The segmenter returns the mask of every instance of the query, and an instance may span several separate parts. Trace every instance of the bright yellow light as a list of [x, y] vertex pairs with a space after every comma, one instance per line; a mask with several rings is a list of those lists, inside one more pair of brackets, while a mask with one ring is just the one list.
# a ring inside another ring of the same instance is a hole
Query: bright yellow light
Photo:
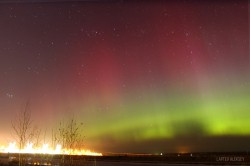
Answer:
[[102, 153], [93, 152], [89, 150], [79, 149], [63, 149], [61, 145], [59, 144], [54, 148], [50, 147], [49, 144], [44, 144], [40, 147], [35, 148], [33, 147], [33, 143], [29, 143], [22, 149], [17, 148], [17, 146], [15, 142], [11, 142], [8, 147], [2, 146], [0, 148], [0, 152], [3, 153], [23, 153], [40, 154], [58, 154], [75, 155], [81, 155], [98, 156], [102, 156]]

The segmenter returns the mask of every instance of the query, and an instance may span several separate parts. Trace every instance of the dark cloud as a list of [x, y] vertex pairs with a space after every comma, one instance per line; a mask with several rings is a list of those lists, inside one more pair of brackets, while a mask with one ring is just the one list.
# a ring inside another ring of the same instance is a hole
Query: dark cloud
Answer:
[[134, 153], [157, 153], [190, 152], [233, 152], [231, 151], [240, 152], [244, 152], [249, 150], [250, 148], [249, 142], [250, 136], [212, 136], [208, 137], [196, 136], [181, 136], [167, 139], [155, 139], [144, 141], [116, 141], [113, 139], [107, 137], [103, 139], [106, 144], [98, 144], [102, 146], [94, 148], [106, 152], [117, 152], [121, 153], [125, 152]]
[[200, 122], [199, 122], [195, 120], [187, 120], [183, 121], [177, 121], [173, 122], [171, 127], [174, 132], [174, 135], [180, 136], [184, 135], [185, 136], [202, 136], [206, 134], [206, 129], [205, 125]]

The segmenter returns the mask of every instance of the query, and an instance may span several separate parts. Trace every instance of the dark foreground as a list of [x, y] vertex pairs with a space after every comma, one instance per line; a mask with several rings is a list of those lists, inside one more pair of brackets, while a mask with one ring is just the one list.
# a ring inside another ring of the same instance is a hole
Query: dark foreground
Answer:
[[[64, 166], [74, 166], [72, 165], [81, 166], [79, 165], [88, 166], [111, 166], [115, 165], [122, 166], [150, 166], [154, 165], [158, 166], [171, 165], [250, 165], [250, 155], [247, 153], [191, 153], [179, 154], [174, 154], [157, 155], [119, 154], [107, 154], [103, 156], [79, 156], [57, 155], [33, 154], [22, 154], [20, 157], [23, 165], [31, 166], [35, 165], [39, 165]], [[19, 154], [6, 154], [2, 153], [0, 156], [0, 165], [6, 165], [15, 166], [19, 165]]]

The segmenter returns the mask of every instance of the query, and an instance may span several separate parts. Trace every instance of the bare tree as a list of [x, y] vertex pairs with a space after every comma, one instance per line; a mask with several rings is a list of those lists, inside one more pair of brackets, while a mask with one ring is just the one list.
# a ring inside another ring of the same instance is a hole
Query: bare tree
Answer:
[[39, 147], [39, 146], [41, 143], [41, 136], [40, 138], [41, 133], [41, 129], [40, 129], [36, 126], [34, 126], [32, 131], [31, 131], [29, 140], [33, 142], [34, 147], [37, 147], [35, 148]]
[[[29, 102], [28, 101], [25, 105], [24, 109], [21, 110], [17, 115], [14, 120], [11, 121], [11, 124], [14, 131], [15, 138], [18, 144], [18, 146], [20, 150], [24, 148], [25, 145], [35, 137], [37, 129], [32, 126], [31, 114]], [[23, 165], [23, 162], [20, 153], [19, 154], [19, 165]]]
[[68, 149], [77, 149], [81, 148], [82, 143], [83, 139], [82, 131], [83, 123], [79, 123], [74, 117], [67, 121], [62, 121], [59, 123], [59, 127], [57, 133], [54, 133], [53, 131], [54, 142], [56, 142], [62, 145], [63, 148]]
[[[67, 121], [62, 121], [59, 123], [59, 127], [56, 135], [54, 132], [53, 135], [52, 134], [54, 140], [51, 140], [60, 144], [61, 144], [63, 149], [67, 149], [71, 151], [69, 152], [73, 152], [74, 149], [79, 149], [82, 147], [83, 139], [82, 131], [83, 123], [79, 123], [74, 117]], [[69, 165], [73, 165], [73, 161], [71, 155], [70, 157], [70, 161]], [[64, 158], [63, 160], [63, 165], [64, 163]]]

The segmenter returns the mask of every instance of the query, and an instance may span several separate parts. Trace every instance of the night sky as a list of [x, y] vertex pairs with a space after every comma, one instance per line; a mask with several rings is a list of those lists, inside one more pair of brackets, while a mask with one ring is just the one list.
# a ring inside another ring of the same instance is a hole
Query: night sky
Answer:
[[249, 42], [249, 5], [247, 0], [196, 1], [192, 0], [131, 2], [125, 1], [80, 1], [76, 2], [44, 1], [26, 1], [1, 1], [0, 7], [0, 143], [6, 143], [13, 140], [11, 129], [11, 121], [14, 115], [24, 107], [25, 103], [29, 101], [34, 123], [47, 132], [45, 139], [49, 140], [50, 132], [58, 123], [62, 119], [73, 116], [84, 123], [85, 147], [103, 152], [140, 152], [150, 153], [200, 151], [227, 151], [250, 150], [250, 65]]

